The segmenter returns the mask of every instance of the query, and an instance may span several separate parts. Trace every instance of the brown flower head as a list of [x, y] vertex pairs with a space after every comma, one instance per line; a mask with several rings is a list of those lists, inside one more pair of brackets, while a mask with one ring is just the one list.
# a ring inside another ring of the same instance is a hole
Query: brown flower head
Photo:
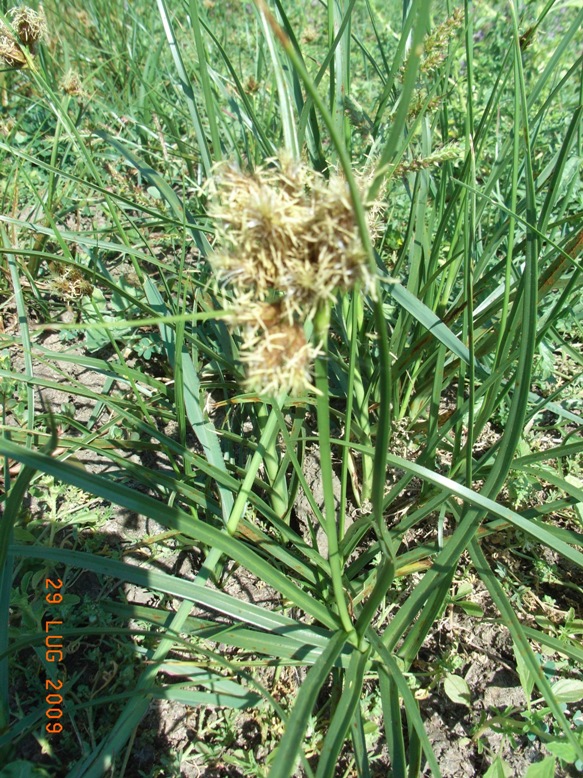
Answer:
[[26, 56], [21, 47], [7, 32], [7, 28], [1, 26], [0, 31], [0, 61], [10, 68], [21, 68], [26, 66], [27, 62]]
[[0, 60], [10, 68], [21, 68], [26, 66], [27, 60], [23, 47], [27, 47], [32, 55], [36, 52], [37, 43], [45, 37], [47, 29], [45, 16], [41, 5], [39, 12], [27, 7], [12, 8], [9, 12], [12, 29], [0, 21]]
[[240, 358], [246, 369], [246, 379], [244, 385], [247, 390], [273, 395], [288, 393], [297, 396], [313, 388], [311, 384], [311, 367], [315, 358], [319, 352], [307, 341], [302, 324], [296, 321], [290, 322], [281, 304], [255, 304], [241, 310], [232, 319], [243, 325], [243, 341], [240, 353]]
[[68, 70], [63, 76], [59, 82], [59, 86], [64, 93], [74, 97], [87, 98], [87, 94], [84, 88], [79, 74], [73, 70]]
[[85, 296], [91, 296], [94, 288], [92, 283], [88, 280], [78, 267], [60, 267], [56, 265], [51, 267], [52, 274], [48, 284], [50, 290], [64, 300], [69, 302], [78, 300]]
[[11, 9], [9, 13], [12, 18], [12, 25], [18, 37], [20, 43], [25, 46], [34, 54], [36, 49], [36, 45], [46, 36], [47, 31], [46, 18], [41, 5], [37, 11], [25, 6]]

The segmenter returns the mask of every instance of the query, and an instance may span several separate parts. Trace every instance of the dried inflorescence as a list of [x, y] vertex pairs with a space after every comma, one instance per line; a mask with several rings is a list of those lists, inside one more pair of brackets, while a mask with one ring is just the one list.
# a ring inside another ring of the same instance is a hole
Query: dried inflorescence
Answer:
[[46, 19], [42, 5], [37, 12], [28, 7], [21, 7], [10, 9], [9, 14], [12, 18], [12, 25], [16, 33], [21, 44], [25, 46], [34, 54], [37, 44], [46, 36], [47, 30]]
[[10, 68], [21, 68], [27, 65], [27, 58], [23, 48], [28, 48], [30, 54], [35, 55], [38, 43], [46, 36], [47, 30], [46, 19], [41, 5], [38, 12], [28, 7], [19, 7], [13, 8], [8, 12], [11, 19], [11, 28], [0, 21], [0, 60]]
[[232, 288], [234, 303], [230, 319], [231, 325], [243, 325], [244, 335], [241, 359], [247, 366], [247, 387], [270, 393], [292, 391], [295, 395], [309, 387], [310, 368], [317, 351], [305, 338], [304, 323], [313, 318], [320, 305], [331, 302], [337, 290], [351, 289], [358, 281], [371, 288], [371, 279], [354, 216], [352, 204], [345, 180], [340, 175], [332, 175], [328, 181], [301, 163], [283, 157], [269, 162], [251, 175], [229, 164], [219, 167], [214, 178], [210, 212], [216, 223], [218, 248], [210, 259], [218, 278]]
[[64, 74], [59, 83], [59, 86], [62, 91], [72, 97], [87, 98], [87, 94], [84, 88], [79, 74], [75, 71], [70, 69]]
[[0, 63], [11, 68], [23, 68], [27, 63], [26, 57], [21, 47], [11, 36], [6, 34], [6, 28], [0, 26]]
[[293, 395], [299, 395], [310, 386], [312, 364], [319, 352], [306, 338], [303, 325], [300, 321], [289, 321], [280, 304], [258, 303], [251, 303], [247, 309], [240, 308], [239, 315], [232, 318], [238, 325], [243, 326], [243, 347], [240, 357], [246, 369], [245, 388], [251, 391], [258, 390], [267, 394], [277, 395], [283, 391], [289, 392]]
[[90, 296], [93, 292], [94, 286], [85, 276], [78, 267], [72, 266], [64, 268], [58, 266], [55, 264], [51, 266], [52, 274], [48, 284], [50, 290], [64, 300], [70, 302], [78, 300], [85, 296]]

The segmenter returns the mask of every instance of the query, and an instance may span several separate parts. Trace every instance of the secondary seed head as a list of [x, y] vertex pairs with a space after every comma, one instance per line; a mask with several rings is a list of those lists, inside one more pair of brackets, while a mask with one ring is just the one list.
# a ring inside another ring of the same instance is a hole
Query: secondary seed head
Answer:
[[23, 68], [27, 63], [26, 57], [21, 47], [10, 35], [2, 34], [6, 32], [6, 28], [0, 30], [0, 59], [4, 65], [10, 68]]
[[258, 304], [248, 315], [246, 324], [243, 329], [243, 341], [239, 357], [246, 368], [245, 386], [247, 390], [266, 394], [277, 395], [285, 392], [297, 396], [311, 388], [311, 366], [319, 351], [307, 341], [302, 324], [289, 321], [280, 304]]
[[31, 54], [35, 54], [37, 44], [46, 36], [47, 28], [45, 15], [41, 5], [39, 12], [27, 7], [12, 8], [9, 12], [12, 22], [12, 29], [0, 22], [0, 60], [7, 66], [11, 68], [21, 68], [26, 66], [27, 60], [23, 47], [28, 48]]
[[20, 43], [28, 48], [34, 54], [37, 43], [41, 41], [47, 34], [47, 28], [46, 19], [42, 5], [37, 12], [26, 6], [12, 9], [8, 12], [12, 18], [12, 25], [18, 37]]

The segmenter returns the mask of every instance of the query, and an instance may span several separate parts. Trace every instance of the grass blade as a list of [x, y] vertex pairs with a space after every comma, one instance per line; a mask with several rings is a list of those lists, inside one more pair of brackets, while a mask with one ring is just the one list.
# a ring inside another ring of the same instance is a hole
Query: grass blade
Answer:
[[346, 641], [346, 634], [342, 631], [336, 633], [331, 640], [327, 648], [310, 670], [299, 691], [284, 734], [273, 758], [273, 764], [269, 773], [269, 778], [289, 778], [292, 774], [303, 744], [304, 734], [308, 725], [318, 695], [341, 651]]

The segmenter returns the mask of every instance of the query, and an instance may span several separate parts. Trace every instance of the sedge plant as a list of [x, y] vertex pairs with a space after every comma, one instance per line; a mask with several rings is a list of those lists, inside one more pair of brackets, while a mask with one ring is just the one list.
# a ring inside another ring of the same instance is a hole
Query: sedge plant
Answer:
[[[66, 584], [80, 571], [159, 595], [153, 605], [104, 596], [98, 624], [75, 622], [62, 630], [68, 641], [109, 633], [132, 646], [138, 667], [124, 687], [81, 700], [72, 679], [64, 694], [63, 720], [70, 722], [81, 751], [48, 744], [56, 776], [124, 775], [141, 724], [155, 700], [275, 716], [282, 732], [262, 759], [269, 777], [371, 775], [377, 743], [371, 748], [367, 689], [374, 687], [382, 712], [377, 730], [392, 776], [440, 775], [415, 689], [418, 656], [442, 617], [461, 570], [470, 565], [496, 626], [511, 635], [522, 684], [555, 729], [546, 766], [583, 760], [583, 746], [567, 705], [580, 700], [576, 669], [583, 655], [571, 632], [524, 623], [490, 555], [490, 544], [518, 537], [578, 570], [583, 564], [579, 513], [581, 487], [564, 473], [583, 448], [576, 436], [582, 420], [574, 405], [582, 365], [576, 338], [566, 324], [580, 314], [581, 264], [581, 57], [575, 58], [583, 13], [573, 6], [559, 31], [553, 25], [559, 4], [500, 3], [506, 38], [491, 69], [476, 32], [491, 31], [478, 4], [407, 1], [393, 18], [371, 1], [331, 0], [318, 9], [318, 32], [306, 29], [306, 10], [260, 0], [238, 18], [235, 38], [220, 3], [134, 3], [114, 12], [107, 0], [90, 0], [65, 19], [47, 2], [45, 42], [28, 50], [15, 13], [5, 18], [2, 35], [22, 56], [4, 55], [7, 110], [0, 150], [4, 179], [0, 250], [2, 315], [15, 317], [2, 333], [3, 469], [0, 614], [0, 748], [8, 761], [31, 732], [44, 743], [42, 698], [21, 716], [11, 714], [17, 655], [39, 644], [39, 630], [16, 624], [11, 606], [15, 584], [57, 571]], [[190, 576], [91, 549], [82, 535], [26, 529], [26, 492], [47, 477], [160, 525], [142, 540], [147, 546], [199, 552], [196, 571]], [[537, 358], [543, 349], [570, 362], [569, 379], [546, 395], [538, 390]], [[303, 676], [286, 706], [270, 689], [267, 668], [301, 667]], [[262, 604], [229, 593], [227, 583], [236, 569], [270, 589]], [[327, 541], [323, 550], [302, 527], [295, 498], [301, 488]], [[535, 488], [551, 483], [556, 494], [523, 507], [510, 497], [519, 476]], [[570, 675], [552, 684], [543, 672], [534, 645], [564, 658]], [[42, 405], [42, 396], [58, 397], [64, 386], [73, 403], [91, 408], [79, 417]], [[309, 485], [304, 464], [317, 449], [321, 496]], [[537, 450], [531, 434], [553, 418], [552, 442]], [[92, 715], [112, 705], [111, 721], [95, 735]], [[305, 751], [315, 716], [316, 748]], [[38, 653], [34, 672], [49, 671]], [[82, 54], [107, 50], [106, 61]], [[44, 345], [47, 329], [59, 342]]]

